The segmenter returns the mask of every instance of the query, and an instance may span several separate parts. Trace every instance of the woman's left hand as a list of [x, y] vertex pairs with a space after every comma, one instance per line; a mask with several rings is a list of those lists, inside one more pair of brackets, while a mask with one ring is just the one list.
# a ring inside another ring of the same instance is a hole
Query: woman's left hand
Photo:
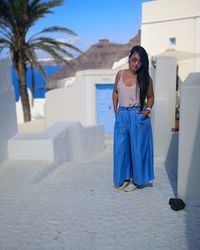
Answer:
[[143, 114], [146, 118], [150, 113], [150, 111], [148, 110], [144, 110], [146, 111], [141, 111], [140, 114]]

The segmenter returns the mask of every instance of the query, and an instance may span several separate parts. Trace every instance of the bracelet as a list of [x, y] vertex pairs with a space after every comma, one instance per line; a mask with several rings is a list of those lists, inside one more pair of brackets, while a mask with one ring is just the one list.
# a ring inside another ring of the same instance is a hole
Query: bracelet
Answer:
[[149, 107], [147, 107], [146, 110], [149, 110], [151, 113], [151, 108]]

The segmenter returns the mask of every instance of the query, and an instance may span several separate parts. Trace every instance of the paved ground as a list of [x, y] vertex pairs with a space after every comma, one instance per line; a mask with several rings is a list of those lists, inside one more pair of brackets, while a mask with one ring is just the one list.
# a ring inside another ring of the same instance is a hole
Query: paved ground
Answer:
[[174, 190], [176, 190], [176, 166], [165, 166], [156, 160], [155, 169], [156, 178], [152, 187], [147, 187], [128, 193], [114, 189], [112, 183], [112, 145], [108, 145], [107, 150], [99, 154], [94, 158], [88, 161], [80, 163], [68, 163], [58, 166], [49, 165], [43, 162], [20, 161], [16, 162], [6, 161], [0, 165], [0, 250], [41, 250], [58, 250], [62, 249], [69, 250], [104, 250], [111, 249], [118, 250], [125, 249], [144, 250], [149, 249], [154, 250], [168, 249], [172, 250], [189, 249], [200, 250], [200, 207], [188, 207], [178, 212], [171, 210], [168, 204], [169, 197], [174, 197]]

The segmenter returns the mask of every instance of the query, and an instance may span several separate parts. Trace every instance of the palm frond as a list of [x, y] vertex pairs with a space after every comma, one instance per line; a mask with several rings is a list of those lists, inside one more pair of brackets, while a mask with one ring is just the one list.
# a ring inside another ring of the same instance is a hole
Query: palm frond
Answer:
[[37, 20], [43, 17], [47, 14], [53, 13], [52, 8], [57, 7], [62, 5], [64, 1], [62, 0], [57, 0], [45, 1], [47, 2], [43, 1], [39, 0], [41, 1], [34, 1], [28, 6], [30, 7], [28, 11], [32, 21], [32, 24]]
[[0, 38], [2, 35], [2, 37], [7, 39], [10, 40], [12, 39], [12, 35], [8, 30], [4, 29], [3, 30], [0, 26]]
[[73, 31], [72, 30], [65, 27], [57, 26], [53, 26], [51, 27], [45, 28], [41, 31], [35, 34], [31, 37], [30, 38], [29, 40], [31, 40], [35, 37], [43, 33], [51, 33], [55, 32], [59, 33], [57, 32], [61, 33], [63, 32], [73, 36], [78, 36], [78, 34]]
[[40, 45], [40, 49], [41, 49], [46, 52], [55, 60], [56, 64], [65, 64], [71, 67], [72, 67], [69, 62], [54, 49], [53, 48], [46, 45]]
[[44, 8], [48, 9], [56, 7], [63, 5], [64, 1], [65, 0], [51, 0], [43, 3]]
[[45, 79], [46, 80], [48, 80], [48, 76], [42, 66], [37, 59], [37, 57], [34, 51], [29, 48], [26, 48], [25, 51], [25, 53], [28, 59], [28, 62], [34, 66], [34, 67], [38, 69], [38, 70], [42, 75]]
[[75, 58], [74, 57], [74, 55], [70, 53], [65, 49], [60, 47], [61, 46], [51, 45], [51, 46], [39, 43], [35, 43], [34, 46], [35, 49], [43, 50], [42, 49], [47, 47], [52, 49], [56, 51], [61, 54], [61, 56], [63, 55], [71, 59]]
[[0, 44], [5, 44], [3, 45], [10, 46], [11, 45], [11, 41], [7, 39], [3, 38], [0, 38]]
[[79, 53], [83, 54], [83, 52], [79, 49], [73, 45], [69, 43], [61, 41], [48, 37], [37, 37], [39, 38], [32, 39], [31, 43], [32, 41], [34, 44], [34, 42], [38, 43], [40, 42], [42, 44], [49, 44], [49, 46], [53, 45], [67, 47], [65, 48], [69, 48]]

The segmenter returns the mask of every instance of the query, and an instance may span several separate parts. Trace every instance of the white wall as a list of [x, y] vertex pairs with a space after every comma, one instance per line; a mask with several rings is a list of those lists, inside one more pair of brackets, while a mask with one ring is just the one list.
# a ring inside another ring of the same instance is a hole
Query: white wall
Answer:
[[45, 111], [45, 117], [46, 127], [48, 127], [54, 123], [58, 121], [78, 121], [85, 125], [91, 125], [96, 124], [96, 117], [97, 119], [96, 110], [97, 110], [96, 103], [96, 84], [105, 84], [114, 83], [116, 72], [118, 71], [110, 69], [102, 69], [100, 70], [86, 70], [77, 72], [73, 85], [69, 87], [54, 90], [47, 92], [46, 96]]
[[189, 0], [191, 1], [185, 0], [155, 0], [157, 1], [152, 1], [144, 3], [143, 2], [142, 11], [142, 23], [147, 23], [154, 22], [155, 20], [160, 22], [163, 21], [175, 19], [180, 19], [194, 17], [199, 16], [200, 10], [199, 0]]
[[[32, 107], [31, 103], [31, 99], [30, 97], [31, 113], [31, 121], [39, 120], [40, 119], [44, 119], [44, 112], [45, 98], [43, 99], [44, 98], [38, 99], [40, 98], [34, 99], [34, 104]], [[18, 124], [25, 124], [24, 121], [23, 111], [22, 106], [21, 99], [18, 99], [20, 100], [16, 102], [17, 121]]]
[[173, 134], [171, 130], [175, 124], [175, 112], [176, 90], [176, 62], [174, 58], [162, 57], [158, 57], [156, 61], [156, 67], [151, 74], [153, 79], [154, 88], [155, 100], [151, 115], [153, 132], [154, 138], [154, 148], [155, 156], [159, 158], [164, 161], [165, 161], [168, 154], [168, 160], [170, 158], [176, 158], [178, 157], [171, 156], [167, 153], [171, 152], [170, 147]]
[[199, 133], [200, 125], [200, 73], [191, 73], [187, 78], [183, 84], [181, 90], [180, 116], [179, 148], [178, 151], [179, 152], [178, 171], [178, 197], [181, 198], [190, 205], [196, 205], [200, 206], [200, 148], [200, 131]]
[[45, 112], [45, 121], [46, 127], [48, 127], [56, 122], [61, 121], [80, 121], [83, 125], [85, 122], [85, 111], [84, 113], [86, 100], [85, 99], [85, 88], [84, 79], [83, 79], [79, 76], [77, 76], [75, 81], [74, 82], [73, 86], [69, 87], [61, 88], [52, 90], [46, 93]]
[[14, 87], [13, 89], [11, 78], [11, 71], [9, 59], [8, 58], [6, 59], [2, 59], [0, 62], [0, 162], [4, 160], [7, 156], [8, 152], [7, 144], [8, 146], [8, 139], [14, 135], [17, 131], [16, 113], [15, 104]]
[[[200, 17], [198, 18], [196, 18], [196, 39], [195, 44], [196, 48], [196, 52], [200, 54]], [[195, 70], [195, 72], [200, 72], [200, 57], [196, 59]]]

